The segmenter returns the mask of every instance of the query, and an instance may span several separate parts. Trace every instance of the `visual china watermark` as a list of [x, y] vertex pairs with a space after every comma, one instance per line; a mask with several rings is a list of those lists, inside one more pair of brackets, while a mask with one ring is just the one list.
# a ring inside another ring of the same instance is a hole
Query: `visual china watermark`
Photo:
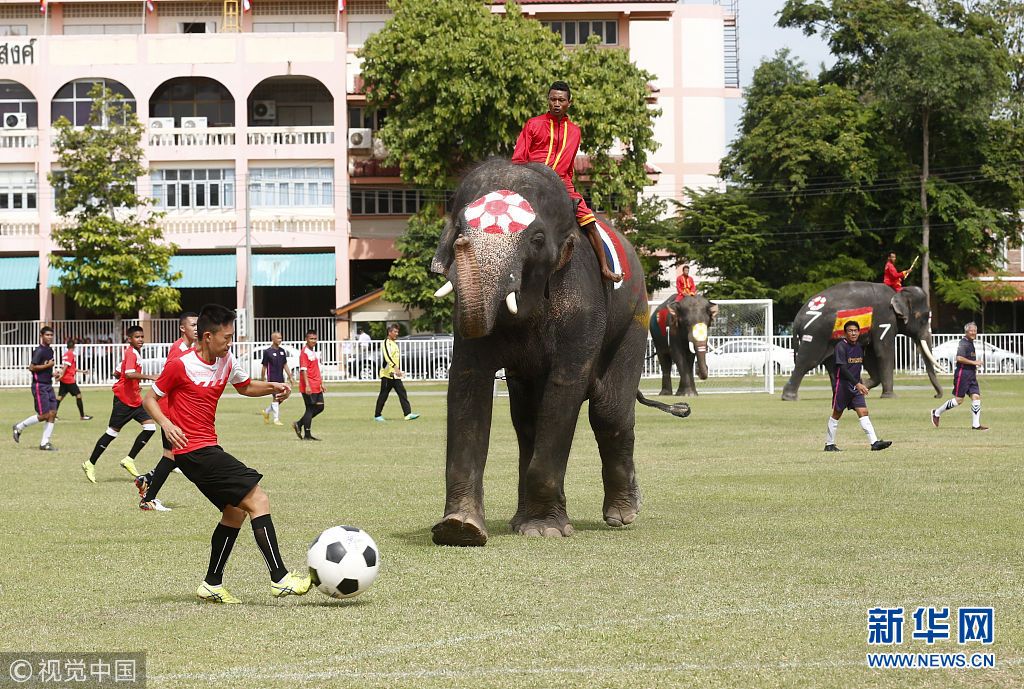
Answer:
[[145, 652], [99, 652], [77, 653], [39, 652], [2, 652], [0, 656], [0, 688], [23, 687], [69, 686], [78, 687], [128, 687], [136, 689], [146, 686]]
[[[959, 646], [975, 644], [986, 646], [994, 643], [994, 607], [959, 607], [954, 617], [949, 607], [920, 607], [914, 609], [899, 607], [877, 607], [867, 610], [867, 644], [872, 645], [896, 646], [904, 643], [904, 629], [908, 622], [913, 622], [910, 641], [922, 641], [930, 647], [940, 641], [952, 642], [954, 638]], [[866, 658], [868, 666], [874, 668], [936, 669], [947, 668], [960, 668], [975, 669], [995, 667], [995, 654], [988, 652], [968, 652], [961, 650], [950, 652], [929, 652], [907, 652], [867, 653]], [[955, 618], [955, 638], [952, 626]]]

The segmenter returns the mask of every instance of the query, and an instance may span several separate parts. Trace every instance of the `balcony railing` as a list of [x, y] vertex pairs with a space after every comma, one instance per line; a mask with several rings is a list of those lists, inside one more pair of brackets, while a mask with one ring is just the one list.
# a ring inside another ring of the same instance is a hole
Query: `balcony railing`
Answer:
[[39, 223], [35, 221], [9, 222], [0, 222], [0, 237], [6, 237], [35, 236], [39, 234]]
[[278, 218], [261, 218], [253, 219], [252, 224], [253, 231], [268, 232], [311, 233], [329, 233], [334, 231], [335, 227], [334, 219], [330, 217], [309, 218], [297, 217], [282, 217]]
[[0, 149], [19, 149], [34, 148], [38, 146], [38, 133], [34, 130], [2, 130], [0, 133]]
[[159, 221], [164, 232], [171, 235], [176, 234], [203, 234], [231, 232], [237, 228], [237, 222], [234, 216], [216, 215], [208, 218], [202, 217], [175, 218], [167, 215]]
[[333, 144], [335, 139], [335, 130], [333, 126], [305, 126], [301, 127], [248, 127], [246, 131], [248, 145], [326, 145]]
[[232, 127], [212, 127], [203, 129], [185, 128], [168, 128], [155, 130], [151, 129], [148, 133], [148, 143], [150, 147], [215, 146], [233, 146], [236, 141], [236, 129]]

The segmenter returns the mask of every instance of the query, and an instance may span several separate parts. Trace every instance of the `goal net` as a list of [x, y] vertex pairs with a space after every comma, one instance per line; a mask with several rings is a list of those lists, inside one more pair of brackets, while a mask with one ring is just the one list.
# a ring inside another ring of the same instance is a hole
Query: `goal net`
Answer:
[[[701, 381], [694, 371], [695, 382], [698, 393], [775, 392], [775, 375], [789, 375], [794, 367], [792, 350], [775, 345], [773, 335], [773, 302], [766, 299], [742, 300], [713, 300], [720, 310], [709, 327], [707, 362], [708, 378]], [[662, 373], [653, 343], [649, 339], [641, 389], [647, 394], [657, 394], [660, 390]], [[678, 389], [680, 375], [674, 364], [672, 370], [672, 391]], [[660, 304], [651, 303], [652, 312]]]

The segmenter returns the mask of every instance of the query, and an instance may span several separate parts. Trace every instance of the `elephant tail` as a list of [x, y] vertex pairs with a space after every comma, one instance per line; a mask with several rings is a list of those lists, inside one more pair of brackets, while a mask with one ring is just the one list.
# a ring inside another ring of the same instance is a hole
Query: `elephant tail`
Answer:
[[636, 398], [638, 402], [646, 406], [653, 407], [677, 417], [681, 418], [685, 418], [689, 416], [691, 412], [690, 406], [684, 402], [680, 402], [670, 405], [648, 399], [638, 389]]

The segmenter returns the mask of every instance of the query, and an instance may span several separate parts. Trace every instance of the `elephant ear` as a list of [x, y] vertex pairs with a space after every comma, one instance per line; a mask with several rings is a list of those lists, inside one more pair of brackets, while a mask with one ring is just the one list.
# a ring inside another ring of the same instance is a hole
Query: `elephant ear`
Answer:
[[446, 217], [444, 227], [440, 237], [438, 247], [432, 260], [430, 266], [431, 271], [442, 275], [446, 275], [453, 260], [453, 246], [457, 234], [457, 230], [450, 217]]
[[903, 322], [907, 322], [909, 319], [910, 312], [906, 297], [900, 293], [895, 294], [890, 301], [891, 306], [896, 314]]
[[569, 235], [563, 243], [560, 253], [558, 262], [555, 269], [555, 273], [565, 267], [570, 261], [574, 251], [574, 235]]
[[709, 322], [715, 318], [719, 312], [719, 307], [717, 304], [711, 303], [709, 309]]

